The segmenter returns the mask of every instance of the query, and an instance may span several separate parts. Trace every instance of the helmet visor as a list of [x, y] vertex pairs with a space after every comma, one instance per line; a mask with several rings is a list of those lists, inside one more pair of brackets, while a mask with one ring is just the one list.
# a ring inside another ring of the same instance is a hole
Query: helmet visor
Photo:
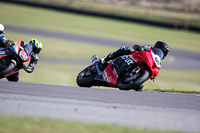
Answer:
[[32, 45], [28, 44], [27, 45], [26, 44], [24, 48], [25, 50], [29, 55], [31, 53], [33, 49]]

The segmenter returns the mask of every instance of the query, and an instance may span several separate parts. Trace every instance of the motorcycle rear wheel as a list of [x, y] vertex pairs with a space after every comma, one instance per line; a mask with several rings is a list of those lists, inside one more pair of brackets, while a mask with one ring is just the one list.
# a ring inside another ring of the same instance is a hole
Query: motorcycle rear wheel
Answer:
[[118, 82], [118, 88], [121, 90], [130, 90], [132, 89], [137, 90], [138, 88], [138, 86], [142, 85], [149, 77], [149, 72], [146, 70], [141, 70], [139, 73], [139, 75], [136, 79], [131, 81], [127, 83], [128, 82], [124, 82], [124, 80], [128, 77], [122, 77]]
[[95, 66], [91, 65], [89, 66], [80, 72], [77, 77], [76, 81], [78, 86], [83, 87], [91, 87], [95, 84], [95, 80], [93, 79], [97, 76], [97, 72], [95, 71], [91, 71], [91, 68]]

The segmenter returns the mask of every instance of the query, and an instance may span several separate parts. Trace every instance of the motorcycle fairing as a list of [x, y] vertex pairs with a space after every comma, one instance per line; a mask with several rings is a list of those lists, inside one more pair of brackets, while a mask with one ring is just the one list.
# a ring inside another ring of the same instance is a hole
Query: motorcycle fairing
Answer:
[[132, 58], [136, 60], [137, 63], [144, 63], [148, 65], [149, 67], [153, 67], [153, 58], [151, 54], [151, 52], [143, 51], [133, 51], [131, 54]]
[[122, 72], [123, 73], [124, 70], [125, 72], [125, 69], [129, 69], [131, 66], [132, 68], [136, 66], [136, 61], [130, 56], [132, 55], [124, 55], [122, 56], [121, 56], [113, 60], [113, 62], [112, 69], [115, 69], [116, 73], [117, 71], [118, 78]]
[[[161, 61], [159, 60], [160, 58], [153, 53], [152, 49], [151, 48], [149, 52], [147, 51], [132, 51], [131, 56], [132, 54], [132, 58], [136, 60], [136, 62], [142, 64], [142, 63], [147, 65], [145, 65], [145, 66], [147, 70], [148, 70], [150, 74], [149, 78], [150, 78], [154, 77], [158, 75], [158, 72], [161, 66]], [[143, 69], [142, 66], [141, 69]]]
[[27, 68], [27, 67], [29, 64], [31, 60], [31, 59], [28, 52], [27, 43], [26, 45], [23, 41], [19, 40], [16, 42], [15, 41], [15, 45], [11, 47], [15, 52], [17, 54], [18, 54], [21, 59], [23, 63], [23, 67], [26, 68]]
[[115, 69], [112, 69], [112, 67], [113, 63], [111, 62], [106, 68], [103, 73], [103, 76], [106, 77], [107, 81], [110, 85], [112, 87], [117, 87], [118, 77], [117, 73]]
[[1, 55], [1, 52], [0, 54], [0, 58], [6, 57], [6, 55]]
[[132, 57], [131, 59], [131, 55], [124, 55], [122, 56], [121, 56], [113, 60], [112, 61], [106, 68], [107, 69], [105, 69], [103, 74], [104, 74], [106, 78], [107, 76], [107, 81], [108, 81], [111, 87], [117, 87], [117, 84], [119, 76], [124, 72], [126, 68], [134, 67], [136, 63], [136, 62]]
[[6, 53], [6, 49], [4, 48], [0, 48], [0, 59], [7, 56]]
[[154, 51], [151, 51], [152, 57], [153, 55], [154, 66], [159, 67], [157, 68], [161, 68], [161, 58], [157, 55], [152, 52]]

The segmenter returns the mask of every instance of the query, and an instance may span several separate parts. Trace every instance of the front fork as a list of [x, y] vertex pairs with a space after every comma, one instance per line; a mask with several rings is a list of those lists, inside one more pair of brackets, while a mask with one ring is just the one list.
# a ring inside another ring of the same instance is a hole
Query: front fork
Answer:
[[102, 74], [102, 72], [99, 66], [99, 60], [97, 56], [98, 55], [93, 55], [91, 59], [93, 64], [95, 65], [96, 69], [98, 74]]
[[134, 73], [138, 73], [140, 70], [141, 69], [137, 66], [133, 71]]
[[138, 74], [141, 69], [137, 66], [134, 70], [133, 68], [133, 70], [129, 75], [130, 77], [125, 78], [124, 81], [128, 83], [132, 81], [133, 80], [135, 80], [138, 76]]
[[101, 70], [99, 66], [99, 57], [98, 59], [97, 55], [93, 55], [91, 59], [92, 59], [92, 62], [95, 66], [98, 74], [97, 75], [95, 78], [95, 80], [100, 81], [107, 82], [106, 78], [104, 77]]

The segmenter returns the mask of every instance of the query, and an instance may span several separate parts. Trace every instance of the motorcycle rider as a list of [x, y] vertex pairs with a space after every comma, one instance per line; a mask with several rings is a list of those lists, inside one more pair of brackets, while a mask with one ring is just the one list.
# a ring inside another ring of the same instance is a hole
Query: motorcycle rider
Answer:
[[[32, 38], [30, 42], [27, 44], [26, 43], [26, 42], [22, 41], [20, 42], [26, 44], [24, 45], [30, 45], [32, 47], [32, 51], [29, 56], [31, 57], [31, 60], [27, 68], [24, 68], [25, 71], [29, 73], [32, 73], [34, 71], [34, 67], [36, 66], [39, 59], [38, 54], [39, 56], [40, 51], [41, 51], [43, 46], [41, 42], [38, 40], [34, 38]], [[6, 40], [5, 36], [3, 32], [4, 31], [4, 27], [1, 23], [0, 25], [0, 48], [3, 47], [10, 47], [14, 45], [15, 45], [14, 41], [10, 40]], [[17, 82], [19, 79], [19, 71], [17, 71], [17, 72], [7, 77], [8, 82], [9, 81], [13, 81]]]
[[[133, 45], [133, 49], [136, 51], [146, 51], [150, 52], [150, 49], [152, 49], [154, 55], [152, 56], [159, 56], [154, 59], [155, 65], [153, 67], [153, 71], [157, 74], [155, 74], [153, 79], [157, 76], [161, 66], [161, 62], [160, 61], [164, 59], [167, 55], [169, 51], [169, 47], [166, 43], [161, 41], [157, 41], [153, 47], [149, 45], [147, 45], [143, 46], [135, 44]], [[125, 46], [121, 46], [121, 48], [114, 52], [112, 52], [102, 58], [100, 58], [100, 62], [104, 64], [105, 63], [112, 59], [114, 59], [118, 57], [123, 55], [127, 55], [131, 53], [131, 49], [130, 51], [129, 47]], [[141, 86], [137, 86], [135, 90], [138, 91], [142, 91], [143, 85], [139, 85]], [[159, 58], [161, 59], [158, 59]]]

